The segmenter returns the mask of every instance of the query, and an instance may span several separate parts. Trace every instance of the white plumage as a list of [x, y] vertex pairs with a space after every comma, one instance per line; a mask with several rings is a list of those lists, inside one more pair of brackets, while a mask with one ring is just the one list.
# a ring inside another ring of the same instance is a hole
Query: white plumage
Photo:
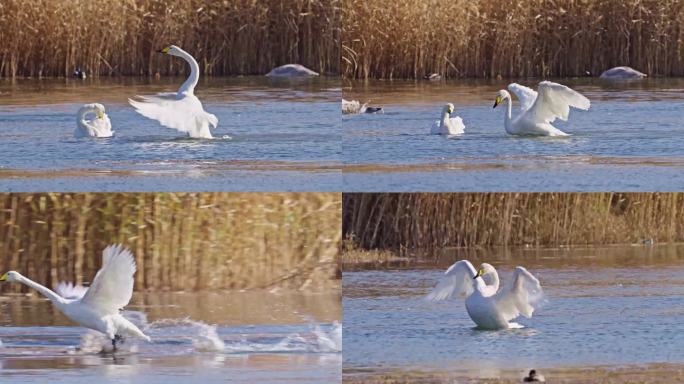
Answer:
[[504, 329], [514, 327], [519, 327], [519, 324], [509, 322], [521, 315], [529, 318], [540, 304], [543, 298], [542, 288], [538, 280], [523, 267], [516, 267], [509, 285], [499, 291], [499, 277], [494, 267], [487, 263], [483, 263], [480, 270], [476, 271], [472, 264], [466, 260], [461, 260], [452, 265], [438, 284], [426, 297], [429, 301], [437, 301], [444, 300], [457, 296], [466, 299], [465, 303], [468, 314], [478, 327], [485, 329]]
[[156, 120], [164, 126], [186, 133], [192, 138], [213, 138], [209, 127], [217, 128], [218, 119], [215, 115], [208, 113], [204, 110], [201, 102], [194, 94], [194, 90], [199, 78], [199, 67], [195, 59], [189, 54], [178, 47], [172, 45], [159, 51], [160, 52], [185, 59], [191, 67], [191, 72], [188, 78], [181, 86], [177, 92], [160, 93], [153, 96], [138, 96], [140, 101], [129, 99], [129, 103], [143, 116]]
[[566, 122], [568, 120], [570, 107], [586, 110], [590, 108], [590, 101], [586, 97], [566, 86], [554, 82], [544, 81], [539, 84], [537, 92], [527, 87], [515, 83], [509, 84], [508, 89], [516, 95], [520, 101], [520, 114], [513, 119], [512, 115], [512, 100], [509, 92], [505, 90], [499, 90], [495, 101], [494, 108], [504, 101], [507, 101], [507, 109], [504, 119], [505, 128], [507, 133], [514, 135], [559, 136], [566, 136], [568, 135], [550, 124], [558, 118]]
[[451, 115], [454, 111], [454, 105], [451, 103], [447, 103], [443, 108], [441, 114], [441, 119], [434, 122], [433, 126], [431, 128], [431, 134], [438, 135], [460, 135], [464, 133], [465, 127], [461, 118], [457, 116], [451, 117]]
[[96, 103], [82, 105], [77, 114], [77, 127], [73, 135], [78, 138], [87, 137], [111, 137], [114, 133], [111, 128], [111, 122], [108, 116], [105, 112], [105, 108], [102, 104]]
[[133, 276], [137, 270], [132, 253], [120, 245], [110, 245], [103, 252], [103, 263], [101, 268], [97, 273], [90, 287], [87, 288], [69, 283], [59, 283], [56, 288], [58, 294], [14, 271], [7, 272], [1, 277], [0, 281], [17, 282], [24, 284], [38, 291], [46, 297], [67, 317], [85, 327], [104, 333], [112, 341], [112, 345], [116, 348], [116, 342], [129, 335], [152, 341], [137, 327], [119, 313], [129, 302], [132, 296], [134, 283]]

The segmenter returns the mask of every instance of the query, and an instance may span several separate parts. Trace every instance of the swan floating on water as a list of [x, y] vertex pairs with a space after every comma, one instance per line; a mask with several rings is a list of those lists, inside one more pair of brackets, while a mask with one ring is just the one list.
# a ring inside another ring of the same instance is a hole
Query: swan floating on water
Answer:
[[342, 114], [351, 114], [374, 113], [383, 113], [383, 107], [372, 107], [368, 106], [368, 103], [361, 104], [359, 101], [355, 100], [347, 101], [349, 100], [342, 99]]
[[152, 340], [137, 327], [118, 312], [128, 304], [132, 296], [134, 282], [133, 277], [136, 271], [136, 266], [132, 253], [120, 245], [109, 245], [103, 252], [103, 260], [102, 265], [89, 288], [74, 285], [70, 283], [61, 283], [56, 287], [57, 293], [23, 276], [15, 271], [9, 271], [0, 277], [0, 281], [18, 282], [36, 290], [50, 300], [56, 308], [70, 319], [83, 326], [104, 333], [112, 342], [112, 346], [115, 351], [117, 342], [123, 342], [123, 337], [130, 335], [150, 341]]
[[299, 64], [287, 64], [274, 68], [264, 76], [271, 77], [312, 77], [319, 76], [318, 73], [303, 66]]
[[441, 120], [435, 121], [431, 129], [431, 134], [436, 135], [459, 135], [464, 133], [465, 127], [461, 118], [457, 116], [451, 117], [451, 115], [454, 111], [454, 105], [451, 103], [447, 103], [442, 110], [441, 116]]
[[626, 66], [618, 66], [605, 71], [600, 75], [600, 78], [606, 80], [629, 80], [642, 79], [648, 76], [647, 75], [630, 67]]
[[508, 89], [516, 95], [520, 102], [520, 113], [516, 118], [511, 117], [512, 103], [510, 93], [505, 90], [499, 90], [494, 105], [494, 109], [503, 102], [507, 101], [507, 110], [504, 117], [504, 123], [506, 132], [512, 135], [551, 136], [566, 136], [569, 135], [556, 128], [551, 123], [557, 118], [567, 122], [570, 107], [586, 110], [590, 108], [590, 101], [586, 97], [566, 86], [548, 81], [542, 81], [538, 86], [538, 92], [516, 83], [509, 84]]
[[129, 103], [143, 116], [156, 120], [164, 126], [186, 133], [192, 138], [204, 138], [209, 139], [213, 138], [209, 127], [217, 128], [218, 119], [215, 115], [208, 113], [204, 110], [201, 101], [193, 94], [199, 78], [199, 67], [195, 59], [189, 54], [174, 44], [158, 52], [183, 58], [189, 63], [191, 70], [190, 75], [177, 92], [159, 93], [153, 96], [138, 96], [142, 101], [129, 99]]
[[480, 269], [476, 271], [472, 264], [466, 260], [462, 260], [453, 264], [446, 272], [444, 276], [435, 288], [427, 295], [426, 299], [432, 301], [439, 301], [449, 299], [455, 295], [466, 298], [465, 303], [468, 314], [479, 328], [492, 330], [523, 327], [518, 324], [509, 322], [521, 315], [529, 318], [542, 301], [543, 293], [539, 281], [523, 267], [519, 266], [515, 268], [511, 282], [507, 287], [499, 290], [499, 279], [498, 274], [492, 265], [483, 262]]
[[[79, 138], [84, 137], [111, 137], [114, 133], [111, 128], [111, 122], [107, 114], [103, 105], [98, 103], [82, 105], [77, 114], [77, 127], [74, 133], [75, 137]], [[89, 115], [94, 115], [94, 118], [89, 119]]]

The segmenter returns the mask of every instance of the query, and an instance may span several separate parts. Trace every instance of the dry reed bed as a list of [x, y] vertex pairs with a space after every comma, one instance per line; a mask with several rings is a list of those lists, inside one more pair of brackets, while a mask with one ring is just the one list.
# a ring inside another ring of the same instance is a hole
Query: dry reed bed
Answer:
[[594, 244], [633, 243], [648, 239], [658, 242], [684, 242], [684, 194], [678, 193], [470, 193], [436, 194], [426, 193], [404, 194], [379, 193], [375, 194], [343, 194], [343, 235], [346, 243], [364, 249], [386, 249], [398, 251], [454, 246], [499, 246], [522, 245], [548, 246]]
[[483, 0], [401, 0], [397, 1], [365, 0], [343, 0], [342, 73], [346, 78], [418, 78], [428, 73], [436, 72], [451, 77], [489, 78], [498, 76], [515, 77], [584, 76], [586, 70], [596, 75], [613, 66], [630, 65], [651, 75], [684, 76], [684, 0], [519, 0], [502, 2]]
[[[138, 268], [135, 279], [137, 290], [167, 290], [240, 289], [281, 287], [303, 289], [329, 288], [338, 285], [338, 256], [341, 237], [339, 224], [341, 219], [340, 194], [274, 194], [168, 193], [148, 194], [140, 193], [106, 194], [78, 193], [74, 194], [0, 194], [0, 246], [2, 271], [16, 270], [41, 283], [52, 287], [59, 281], [90, 282], [101, 265], [101, 251], [110, 243], [121, 243], [133, 250]], [[1, 284], [2, 292], [27, 291], [21, 284]]]
[[3, 0], [0, 4], [0, 77], [29, 76], [68, 76], [78, 66], [93, 75], [171, 75], [187, 73], [186, 64], [181, 60], [171, 60], [155, 52], [167, 45], [175, 44], [190, 52], [197, 60], [203, 73], [210, 75], [263, 74], [279, 64], [300, 63], [322, 73], [339, 73], [340, 41], [340, 13], [338, 0], [31, 0]]

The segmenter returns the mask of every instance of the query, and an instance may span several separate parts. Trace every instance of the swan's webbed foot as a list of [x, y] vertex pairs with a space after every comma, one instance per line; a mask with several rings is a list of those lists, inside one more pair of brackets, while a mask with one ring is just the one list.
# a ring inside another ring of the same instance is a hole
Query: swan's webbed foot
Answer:
[[121, 344], [123, 344], [125, 340], [124, 340], [123, 336], [116, 334], [112, 340], [112, 345], [113, 351], [114, 353], [117, 349], [117, 342], [119, 342]]

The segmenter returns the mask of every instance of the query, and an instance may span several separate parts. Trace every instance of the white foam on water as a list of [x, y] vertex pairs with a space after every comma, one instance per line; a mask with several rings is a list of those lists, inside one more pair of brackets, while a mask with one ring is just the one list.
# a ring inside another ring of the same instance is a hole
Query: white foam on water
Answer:
[[329, 331], [324, 330], [320, 324], [310, 323], [310, 331], [305, 333], [293, 333], [274, 343], [262, 343], [250, 341], [243, 337], [241, 341], [226, 345], [225, 351], [229, 353], [247, 353], [251, 352], [272, 353], [297, 352], [312, 353], [337, 353], [342, 351], [342, 327], [340, 323], [335, 322]]
[[169, 331], [179, 338], [185, 339], [190, 341], [196, 351], [203, 352], [212, 352], [223, 351], [225, 347], [223, 340], [218, 335], [216, 325], [210, 325], [200, 321], [194, 321], [187, 317], [182, 319], [163, 319], [155, 321], [149, 325], [148, 329], [155, 330], [163, 329], [166, 333], [160, 337], [169, 336]]

